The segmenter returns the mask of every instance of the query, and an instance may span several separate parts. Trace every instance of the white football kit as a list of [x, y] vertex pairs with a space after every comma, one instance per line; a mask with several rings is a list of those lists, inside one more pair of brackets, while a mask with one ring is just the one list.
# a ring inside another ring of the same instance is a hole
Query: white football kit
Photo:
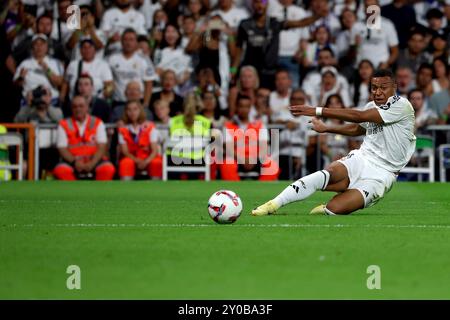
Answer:
[[399, 171], [407, 165], [415, 150], [415, 144], [416, 138], [414, 134], [414, 126], [415, 122], [414, 109], [408, 100], [399, 96], [393, 96], [388, 99], [386, 104], [378, 106], [372, 101], [367, 104], [363, 109], [377, 108], [384, 123], [380, 124], [372, 123], [360, 123], [360, 125], [366, 129], [366, 134], [360, 149], [353, 150], [345, 157], [339, 160], [347, 169], [350, 182], [348, 189], [357, 189], [363, 196], [365, 203], [365, 207], [371, 206], [378, 202], [392, 187], [397, 178]]

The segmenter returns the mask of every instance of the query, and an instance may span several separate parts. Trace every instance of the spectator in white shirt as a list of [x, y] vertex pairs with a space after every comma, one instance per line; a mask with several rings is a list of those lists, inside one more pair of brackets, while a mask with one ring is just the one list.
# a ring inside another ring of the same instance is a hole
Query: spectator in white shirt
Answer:
[[[390, 20], [381, 16], [380, 18], [380, 28], [368, 27], [366, 21], [356, 23], [352, 29], [351, 45], [357, 47], [357, 63], [364, 59], [370, 60], [376, 68], [390, 68], [395, 63], [399, 53], [398, 46], [399, 43], [396, 29]], [[378, 0], [365, 0], [364, 3], [366, 8], [372, 5], [378, 5]], [[371, 13], [367, 13], [367, 18], [371, 17]]]
[[113, 105], [124, 105], [126, 101], [125, 90], [127, 84], [133, 81], [137, 81], [141, 84], [141, 89], [144, 93], [143, 106], [148, 109], [152, 92], [153, 85], [153, 81], [157, 78], [156, 75], [153, 64], [150, 59], [139, 54], [138, 50], [137, 33], [132, 29], [126, 29], [122, 36], [122, 52], [112, 55], [109, 59], [109, 64], [113, 73], [115, 88], [113, 99]]
[[310, 4], [310, 8], [309, 15], [312, 15], [320, 13], [321, 18], [316, 21], [311, 25], [309, 27], [310, 35], [312, 35], [318, 27], [323, 25], [327, 27], [331, 34], [332, 40], [337, 36], [337, 32], [341, 29], [341, 25], [338, 18], [334, 14], [330, 9], [330, 1], [324, 0], [312, 0]]
[[160, 78], [164, 71], [169, 69], [174, 71], [177, 77], [177, 81], [178, 87], [183, 86], [189, 79], [192, 71], [193, 71], [191, 59], [184, 51], [181, 46], [181, 35], [179, 30], [174, 24], [168, 23], [163, 33], [163, 38], [160, 52], [157, 54], [158, 58], [156, 65], [156, 72]]
[[71, 60], [80, 59], [81, 54], [80, 51], [81, 41], [87, 39], [91, 39], [95, 47], [97, 53], [96, 53], [99, 58], [102, 58], [104, 53], [104, 49], [106, 42], [106, 38], [104, 33], [102, 30], [98, 30], [95, 25], [95, 18], [92, 12], [92, 7], [84, 5], [80, 7], [81, 21], [81, 29], [74, 31], [70, 37], [67, 43], [66, 47], [72, 52], [71, 56]]
[[333, 54], [336, 55], [336, 50], [335, 46], [331, 42], [330, 33], [326, 26], [319, 26], [314, 31], [312, 39], [313, 41], [309, 43], [303, 41], [300, 49], [297, 53], [298, 60], [302, 64], [305, 69], [309, 69], [318, 65], [318, 56], [320, 51], [325, 48], [328, 48], [333, 51]]
[[270, 93], [269, 100], [269, 104], [271, 112], [271, 118], [272, 122], [277, 122], [278, 118], [283, 118], [287, 114], [291, 114], [288, 108], [290, 105], [290, 99], [292, 80], [289, 75], [288, 71], [284, 69], [281, 69], [276, 71], [275, 78], [275, 90]]
[[[301, 41], [306, 42], [309, 36], [307, 28], [295, 28], [281, 31], [279, 37], [279, 43], [278, 60], [280, 67], [288, 70], [294, 87], [298, 87], [300, 74], [299, 65], [294, 59], [296, 52], [299, 50]], [[272, 1], [269, 7], [271, 17], [275, 17], [280, 21], [290, 21], [300, 20], [307, 17], [306, 11], [302, 8], [294, 4], [293, 5], [294, 0], [281, 0], [277, 1]]]
[[374, 68], [372, 64], [369, 60], [362, 60], [358, 66], [357, 74], [354, 81], [350, 91], [353, 98], [353, 106], [357, 108], [363, 108], [370, 100], [370, 95], [369, 88], [371, 76], [374, 71]]
[[226, 22], [229, 27], [236, 33], [240, 22], [245, 19], [247, 19], [250, 15], [247, 9], [243, 7], [237, 7], [233, 2], [233, 0], [218, 0], [218, 8], [210, 13], [210, 16], [219, 15], [221, 16], [224, 22]]
[[437, 123], [438, 117], [436, 112], [427, 107], [424, 92], [416, 88], [414, 88], [408, 93], [407, 97], [414, 109], [415, 113], [415, 127], [416, 133], [423, 134], [429, 133], [425, 130], [426, 126]]
[[[322, 76], [320, 70], [326, 67], [337, 66], [337, 62], [333, 52], [330, 48], [325, 48], [320, 50], [318, 54], [318, 66], [316, 70], [309, 72], [302, 83], [302, 87], [309, 97], [309, 100], [312, 100], [321, 86], [322, 80]], [[342, 75], [338, 72], [337, 78], [337, 82], [340, 87], [344, 90], [349, 90], [348, 80]]]
[[94, 87], [94, 96], [109, 99], [112, 95], [114, 86], [113, 83], [113, 76], [110, 67], [107, 62], [97, 57], [96, 56], [96, 52], [95, 45], [91, 39], [85, 39], [80, 43], [81, 59], [72, 61], [67, 68], [65, 77], [70, 90], [69, 97], [73, 97], [77, 80], [81, 74], [88, 74], [93, 79]]
[[69, 29], [67, 25], [67, 21], [70, 15], [67, 9], [74, 3], [69, 0], [62, 0], [57, 2], [58, 14], [58, 18], [53, 21], [53, 25], [51, 37], [59, 42], [65, 47], [69, 39], [72, 34], [72, 30]]
[[140, 34], [146, 35], [145, 19], [143, 14], [132, 7], [131, 0], [116, 0], [115, 2], [116, 6], [107, 10], [104, 15], [102, 21], [101, 28], [105, 33], [108, 40], [108, 47], [107, 54], [120, 52], [121, 47], [121, 36], [125, 30], [131, 28], [135, 30], [137, 34], [142, 35]]
[[32, 37], [32, 57], [23, 61], [16, 70], [14, 77], [14, 81], [23, 88], [22, 93], [25, 98], [27, 93], [42, 85], [47, 88], [50, 88], [52, 97], [52, 104], [55, 105], [59, 104], [60, 89], [63, 83], [63, 67], [61, 62], [48, 56], [48, 38], [43, 34], [38, 34]]
[[351, 43], [351, 31], [353, 27], [357, 20], [355, 12], [350, 9], [344, 9], [341, 14], [340, 19], [342, 27], [341, 31], [338, 32], [336, 40], [336, 44], [337, 56], [339, 60], [343, 59], [347, 59], [346, 62], [350, 59], [349, 54], [349, 50]]
[[339, 94], [343, 101], [344, 107], [352, 107], [353, 104], [350, 98], [348, 89], [339, 84], [338, 80], [338, 71], [333, 67], [325, 67], [321, 69], [321, 74], [322, 82], [321, 80], [320, 90], [316, 90], [311, 96], [311, 102], [313, 106], [323, 106], [330, 95]]
[[397, 94], [401, 96], [406, 98], [408, 94], [408, 93], [414, 86], [414, 76], [413, 72], [409, 67], [405, 66], [401, 66], [399, 67], [398, 67], [395, 74], [396, 76], [397, 90]]

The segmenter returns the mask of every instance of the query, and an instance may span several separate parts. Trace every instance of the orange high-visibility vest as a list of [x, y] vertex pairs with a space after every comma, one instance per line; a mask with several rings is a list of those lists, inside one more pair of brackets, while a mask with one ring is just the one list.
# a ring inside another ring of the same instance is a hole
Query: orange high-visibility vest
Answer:
[[83, 136], [80, 136], [79, 129], [75, 119], [73, 117], [61, 120], [60, 124], [66, 132], [68, 140], [68, 150], [76, 157], [90, 157], [94, 155], [98, 150], [98, 146], [95, 137], [96, 137], [97, 129], [101, 122], [99, 118], [92, 116], [88, 116], [85, 130]]
[[127, 145], [129, 152], [133, 155], [140, 159], [146, 159], [151, 153], [151, 143], [150, 139], [151, 133], [155, 128], [155, 126], [151, 121], [146, 121], [140, 126], [140, 130], [137, 136], [134, 137], [130, 130], [126, 127], [119, 128], [119, 132], [123, 137]]
[[263, 125], [261, 121], [258, 120], [248, 124], [246, 129], [242, 130], [239, 125], [234, 122], [230, 121], [225, 122], [225, 127], [227, 131], [233, 139], [235, 148], [235, 153], [240, 156], [245, 155], [245, 158], [254, 157], [258, 156], [259, 149], [258, 145], [259, 137], [259, 132]]

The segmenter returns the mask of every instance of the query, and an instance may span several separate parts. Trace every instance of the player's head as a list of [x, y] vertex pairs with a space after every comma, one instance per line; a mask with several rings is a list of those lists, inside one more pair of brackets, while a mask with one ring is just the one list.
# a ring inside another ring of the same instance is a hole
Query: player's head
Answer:
[[390, 97], [395, 95], [397, 87], [394, 74], [390, 70], [384, 69], [377, 69], [373, 74], [371, 78], [371, 84], [370, 86], [371, 94], [376, 105], [381, 105], [385, 104]]

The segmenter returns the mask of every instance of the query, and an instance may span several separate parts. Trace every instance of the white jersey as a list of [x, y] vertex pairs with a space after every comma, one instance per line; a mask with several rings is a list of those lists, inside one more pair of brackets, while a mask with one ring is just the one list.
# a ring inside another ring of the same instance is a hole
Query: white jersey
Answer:
[[123, 102], [127, 100], [125, 93], [126, 88], [129, 83], [133, 81], [139, 82], [142, 92], [144, 92], [144, 82], [156, 80], [157, 76], [153, 64], [149, 58], [145, 57], [136, 51], [128, 60], [122, 53], [118, 53], [111, 56], [108, 61], [112, 71], [115, 85], [114, 100]]
[[402, 97], [396, 95], [389, 98], [385, 105], [378, 106], [372, 101], [365, 106], [365, 109], [376, 108], [379, 112], [384, 122], [383, 124], [378, 124], [369, 122], [359, 124], [366, 129], [366, 135], [364, 138], [363, 143], [360, 149], [366, 158], [379, 167], [383, 168], [391, 172], [397, 172], [404, 168], [409, 161], [415, 150], [415, 143], [414, 126], [415, 122], [414, 109], [408, 100]]

